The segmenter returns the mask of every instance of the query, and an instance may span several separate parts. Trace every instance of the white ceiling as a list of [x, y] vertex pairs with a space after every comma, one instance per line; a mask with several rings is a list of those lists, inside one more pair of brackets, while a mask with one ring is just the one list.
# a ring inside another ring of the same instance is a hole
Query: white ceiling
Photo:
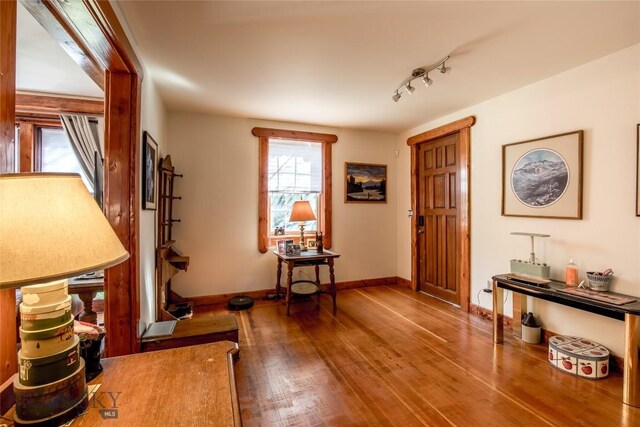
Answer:
[[[121, 1], [116, 3], [132, 32], [143, 61], [169, 109], [345, 127], [398, 132], [553, 75], [640, 42], [640, 2], [573, 2], [351, 1], [253, 1]], [[48, 36], [20, 7], [18, 19], [18, 89], [100, 97], [103, 93]], [[404, 95], [397, 104], [390, 100], [394, 90], [416, 67], [432, 64], [450, 53], [452, 72], [449, 76], [432, 73], [434, 85], [426, 89], [418, 79], [413, 96]]]
[[[406, 2], [386, 1], [282, 2], [262, 1], [252, 2], [120, 1], [119, 6], [134, 36], [143, 58], [169, 109], [398, 132], [577, 66], [640, 41], [640, 2], [482, 2]], [[395, 103], [391, 99], [394, 89], [417, 67], [431, 64], [450, 53], [452, 72], [449, 76], [432, 74], [434, 85], [426, 89], [418, 80], [415, 93]]]
[[103, 98], [103, 92], [29, 13], [18, 1], [17, 21], [16, 62], [16, 86], [19, 91], [38, 92], [87, 97]]

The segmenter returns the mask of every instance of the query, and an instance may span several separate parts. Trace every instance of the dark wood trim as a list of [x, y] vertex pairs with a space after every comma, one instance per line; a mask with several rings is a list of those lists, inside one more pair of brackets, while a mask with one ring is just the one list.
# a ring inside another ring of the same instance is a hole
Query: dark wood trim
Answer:
[[19, 138], [20, 142], [19, 146], [20, 156], [20, 163], [19, 161], [20, 172], [32, 172], [35, 170], [34, 165], [34, 154], [35, 126], [33, 123], [27, 122], [18, 122], [19, 126]]
[[470, 116], [439, 127], [408, 138], [407, 143], [409, 146], [422, 143], [428, 141], [442, 137], [459, 131], [465, 128], [468, 128], [474, 125], [476, 120], [475, 116]]
[[21, 116], [21, 113], [46, 113], [53, 114], [68, 113], [85, 114], [97, 116], [104, 116], [104, 100], [73, 98], [57, 96], [23, 93], [18, 92], [16, 95], [16, 114]]
[[258, 195], [258, 248], [261, 253], [267, 253], [270, 242], [269, 217], [268, 169], [269, 153], [269, 138], [309, 141], [322, 143], [323, 169], [323, 188], [320, 200], [320, 229], [323, 233], [324, 245], [325, 249], [331, 249], [332, 243], [332, 144], [338, 140], [336, 135], [254, 127], [251, 134], [259, 137], [259, 148]]
[[[460, 235], [459, 243], [460, 247], [460, 270], [459, 274], [460, 292], [460, 305], [463, 311], [469, 311], [471, 281], [470, 277], [471, 269], [470, 232], [471, 231], [470, 214], [471, 208], [470, 204], [471, 186], [470, 171], [471, 149], [471, 143], [470, 127], [465, 127], [459, 130], [459, 142], [460, 146], [459, 159], [459, 179], [461, 186], [459, 207]], [[473, 121], [475, 124], [475, 117]]]
[[106, 295], [105, 320], [108, 334], [109, 327], [116, 328], [117, 333], [109, 337], [107, 348], [108, 356], [123, 355], [138, 351], [139, 346], [134, 344], [137, 338], [136, 324], [139, 317], [138, 284], [138, 247], [139, 243], [138, 200], [139, 187], [135, 172], [139, 162], [137, 130], [134, 124], [137, 116], [135, 99], [137, 88], [137, 79], [135, 74], [105, 72], [106, 109], [105, 114], [105, 184], [104, 193], [106, 205], [106, 215], [124, 246], [130, 252], [130, 258], [124, 262], [105, 271], [105, 291]]
[[469, 311], [470, 305], [470, 267], [471, 263], [470, 238], [470, 212], [471, 208], [470, 201], [471, 190], [470, 167], [471, 145], [470, 127], [477, 121], [473, 115], [456, 121], [408, 138], [407, 143], [411, 149], [411, 206], [413, 214], [411, 221], [411, 243], [412, 289], [419, 290], [418, 277], [418, 256], [416, 247], [418, 242], [417, 227], [417, 176], [418, 172], [417, 145], [431, 141], [458, 132], [459, 136], [460, 149], [458, 161], [460, 177], [459, 181], [461, 186], [459, 207], [460, 223], [460, 235], [458, 245], [460, 249], [460, 270], [458, 275], [460, 290], [460, 306], [465, 311]]
[[[62, 48], [99, 87], [104, 90], [104, 68], [93, 55], [88, 54], [88, 49], [86, 41], [79, 36], [77, 28], [74, 27], [74, 23], [84, 25], [76, 20], [69, 21], [63, 18], [53, 2], [49, 0], [39, 1], [19, 0], [26, 9], [58, 43]], [[91, 19], [87, 22], [90, 24], [94, 19]]]
[[269, 207], [268, 180], [269, 145], [267, 137], [259, 137], [259, 179], [258, 222], [258, 248], [261, 253], [265, 253], [268, 251], [269, 243], [268, 217]]
[[[17, 4], [15, 0], [0, 1], [0, 160], [0, 173], [14, 172], [15, 162], [15, 109], [16, 45], [16, 24]], [[17, 337], [15, 325], [16, 317], [15, 289], [2, 289], [0, 293], [0, 323], [1, 327], [0, 342], [0, 384], [8, 380], [17, 370], [17, 352], [16, 347]]]
[[[194, 307], [198, 307], [211, 305], [226, 304], [231, 297], [243, 295], [251, 297], [255, 299], [263, 299], [274, 293], [274, 287], [268, 289], [264, 289], [252, 291], [246, 291], [222, 294], [190, 297], [185, 299], [194, 303]], [[398, 278], [394, 276], [381, 278], [365, 279], [352, 281], [336, 282], [336, 290], [342, 290], [376, 286], [392, 286], [398, 284]], [[328, 283], [320, 285], [323, 290], [327, 290], [331, 286]]]
[[294, 140], [313, 141], [335, 143], [338, 139], [337, 135], [311, 132], [306, 132], [290, 130], [277, 129], [257, 127], [253, 127], [252, 132], [253, 136], [268, 138], [276, 138]]
[[324, 247], [327, 249], [331, 249], [332, 245], [332, 143], [328, 142], [323, 142], [323, 191], [321, 195], [321, 205], [322, 209], [321, 218], [321, 229], [323, 232]]
[[412, 281], [410, 280], [399, 277], [397, 277], [396, 279], [397, 285], [411, 289], [412, 289]]
[[42, 127], [62, 127], [59, 115], [53, 115], [34, 113], [28, 113], [26, 114], [22, 113], [16, 115], [16, 124], [22, 126], [22, 124], [28, 124], [37, 126]]
[[108, 0], [93, 0], [62, 2], [48, 0], [35, 2], [21, 0], [27, 9], [105, 92], [104, 112], [105, 120], [105, 214], [130, 255], [129, 260], [105, 272], [105, 292], [107, 296], [105, 311], [105, 325], [107, 332], [107, 356], [117, 356], [139, 351], [140, 340], [137, 336], [137, 323], [139, 319], [139, 220], [138, 216], [140, 184], [136, 178], [139, 167], [140, 104], [142, 68]]
[[411, 288], [415, 291], [419, 291], [418, 278], [418, 271], [419, 267], [418, 262], [418, 254], [417, 250], [418, 238], [417, 230], [418, 226], [417, 220], [418, 216], [417, 201], [417, 170], [418, 166], [417, 149], [417, 145], [412, 145], [410, 148], [411, 185], [411, 207], [412, 211], [411, 222]]

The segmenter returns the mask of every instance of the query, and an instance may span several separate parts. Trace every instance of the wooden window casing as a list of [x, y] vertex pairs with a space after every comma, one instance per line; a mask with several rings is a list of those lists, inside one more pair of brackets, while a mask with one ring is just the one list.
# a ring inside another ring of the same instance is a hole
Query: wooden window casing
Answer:
[[269, 150], [269, 138], [274, 138], [290, 140], [316, 142], [322, 144], [322, 160], [323, 164], [322, 191], [319, 205], [319, 231], [323, 231], [324, 247], [330, 250], [332, 241], [332, 144], [337, 142], [337, 136], [332, 134], [317, 133], [255, 127], [251, 133], [259, 138], [259, 185], [258, 248], [261, 253], [266, 253], [273, 240], [270, 236], [269, 227], [269, 203], [268, 180]]

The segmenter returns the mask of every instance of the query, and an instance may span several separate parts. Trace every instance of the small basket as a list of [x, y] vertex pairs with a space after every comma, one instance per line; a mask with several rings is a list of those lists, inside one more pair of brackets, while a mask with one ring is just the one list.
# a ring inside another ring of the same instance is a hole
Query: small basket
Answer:
[[595, 291], [605, 292], [609, 290], [609, 284], [611, 277], [610, 275], [604, 276], [606, 275], [597, 275], [592, 272], [587, 272], [587, 277], [589, 281], [589, 288]]

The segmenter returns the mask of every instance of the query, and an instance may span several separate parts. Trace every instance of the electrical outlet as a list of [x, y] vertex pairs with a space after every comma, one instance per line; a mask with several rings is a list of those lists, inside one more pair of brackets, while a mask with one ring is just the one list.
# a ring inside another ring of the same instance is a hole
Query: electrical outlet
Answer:
[[483, 289], [483, 292], [488, 293], [492, 293], [493, 285], [491, 280], [487, 280], [487, 283], [486, 288]]

